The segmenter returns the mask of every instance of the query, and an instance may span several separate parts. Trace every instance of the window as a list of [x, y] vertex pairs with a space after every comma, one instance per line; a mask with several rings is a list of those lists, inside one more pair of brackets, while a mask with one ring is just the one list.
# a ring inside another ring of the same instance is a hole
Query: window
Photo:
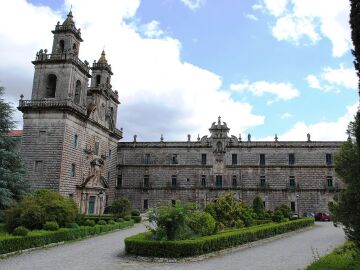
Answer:
[[143, 204], [143, 209], [146, 210], [148, 209], [148, 199], [144, 199]]
[[292, 152], [290, 155], [289, 153], [289, 165], [294, 165], [295, 163], [295, 156]]
[[119, 188], [121, 188], [123, 183], [122, 182], [122, 174], [119, 174], [117, 177], [116, 187]]
[[96, 78], [96, 85], [97, 87], [100, 83], [101, 81], [101, 76], [99, 75], [97, 75]]
[[57, 79], [56, 75], [52, 74], [51, 74], [47, 76], [46, 92], [45, 97], [48, 98], [54, 98], [55, 96], [56, 89]]
[[222, 187], [222, 175], [216, 175], [216, 179], [215, 186], [218, 187]]
[[201, 186], [204, 187], [206, 186], [206, 175], [202, 175], [201, 178]]
[[59, 45], [59, 47], [60, 53], [64, 53], [64, 49], [65, 45], [64, 40], [60, 40]]
[[144, 164], [150, 164], [150, 154], [148, 153], [147, 152], [144, 156]]
[[172, 207], [173, 206], [177, 205], [176, 204], [176, 200], [171, 200]]
[[331, 176], [327, 176], [327, 186], [329, 187], [333, 187], [333, 177]]
[[232, 185], [233, 187], [237, 187], [237, 177], [238, 176], [234, 175], [232, 177]]
[[260, 185], [261, 187], [265, 187], [266, 185], [266, 180], [265, 176], [260, 176]]
[[149, 186], [149, 175], [144, 175], [143, 182], [143, 186], [144, 188], [148, 188]]
[[76, 148], [77, 148], [78, 144], [78, 136], [79, 135], [75, 134], [73, 140], [73, 147]]
[[99, 155], [100, 147], [100, 142], [101, 141], [97, 140], [95, 141], [94, 154], [95, 155]]
[[296, 210], [296, 206], [295, 201], [291, 201], [291, 211], [295, 212]]
[[178, 155], [177, 154], [173, 154], [172, 157], [172, 164], [178, 164]]
[[232, 165], [237, 165], [237, 154], [232, 154]]
[[42, 175], [43, 173], [43, 161], [37, 160], [36, 162], [35, 160], [34, 168], [34, 172], [39, 175]]
[[75, 104], [79, 104], [80, 103], [81, 91], [81, 84], [80, 80], [77, 80], [76, 83], [75, 89], [74, 102]]
[[265, 154], [260, 154], [260, 166], [265, 166]]
[[289, 186], [291, 187], [295, 187], [295, 177], [294, 176], [290, 176], [289, 179]]
[[76, 164], [72, 163], [74, 164], [71, 164], [71, 172], [70, 173], [71, 177], [75, 177], [76, 175]]
[[108, 156], [110, 158], [112, 153], [111, 149], [109, 149]]
[[42, 144], [46, 143], [46, 131], [39, 131], [39, 137], [38, 141], [41, 145]]
[[331, 165], [333, 164], [332, 159], [332, 154], [327, 153], [326, 156], [326, 165], [330, 166]]
[[107, 176], [108, 181], [110, 181], [110, 174], [111, 176], [110, 171], [108, 171]]
[[202, 154], [201, 157], [201, 163], [202, 165], [206, 165], [207, 163], [207, 155], [206, 154]]
[[172, 175], [171, 184], [171, 185], [174, 189], [177, 185], [177, 176], [176, 175]]

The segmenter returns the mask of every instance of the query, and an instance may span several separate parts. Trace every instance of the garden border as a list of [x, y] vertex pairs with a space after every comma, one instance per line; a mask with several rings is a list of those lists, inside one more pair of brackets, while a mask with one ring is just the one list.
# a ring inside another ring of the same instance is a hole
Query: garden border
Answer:
[[129, 237], [125, 239], [125, 249], [127, 254], [146, 257], [175, 258], [193, 257], [226, 249], [239, 246], [244, 244], [271, 237], [288, 232], [314, 225], [314, 220], [308, 218], [284, 222], [279, 224], [268, 224], [251, 227], [244, 229], [222, 232], [214, 235], [201, 237], [196, 239], [172, 241], [161, 241], [149, 240], [150, 232], [142, 233]]

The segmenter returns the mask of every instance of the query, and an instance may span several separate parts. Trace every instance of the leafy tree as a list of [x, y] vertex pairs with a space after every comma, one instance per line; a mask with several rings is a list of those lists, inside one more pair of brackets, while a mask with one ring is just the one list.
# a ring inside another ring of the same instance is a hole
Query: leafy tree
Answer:
[[112, 204], [109, 211], [117, 217], [122, 217], [122, 218], [130, 214], [131, 212], [131, 207], [130, 203], [128, 199], [124, 197], [120, 197], [116, 199], [115, 199]]
[[[341, 222], [345, 227], [345, 231], [349, 239], [353, 241], [359, 249], [360, 247], [360, 165], [360, 114], [359, 109], [356, 115], [354, 121], [350, 122], [348, 130], [349, 134], [349, 139], [343, 145], [335, 160], [335, 171], [342, 179], [346, 185], [346, 189], [334, 198], [334, 202], [329, 205], [329, 207], [333, 215], [334, 222]], [[353, 54], [355, 58], [354, 63], [358, 78], [360, 79], [360, 1], [358, 0], [350, 0], [351, 7], [350, 16], [351, 35], [354, 47]], [[360, 89], [360, 80], [359, 81], [359, 91]]]
[[287, 205], [283, 204], [275, 208], [275, 212], [278, 211], [280, 211], [284, 217], [285, 218], [291, 218], [291, 217], [293, 213], [289, 207]]
[[0, 211], [9, 207], [15, 202], [20, 200], [21, 196], [25, 194], [29, 191], [29, 186], [28, 182], [24, 180], [24, 174], [25, 172], [19, 154], [15, 151], [17, 142], [14, 138], [7, 137], [8, 132], [15, 127], [15, 123], [12, 119], [13, 115], [13, 110], [9, 103], [7, 103], [1, 98], [4, 92], [4, 88], [0, 86]]
[[216, 231], [216, 222], [214, 218], [208, 213], [206, 212], [197, 210], [193, 212], [189, 215], [187, 223], [191, 230], [197, 235], [202, 236], [211, 235], [215, 233]]
[[5, 220], [8, 230], [11, 231], [19, 226], [24, 226], [29, 229], [41, 229], [46, 222], [50, 221], [57, 222], [62, 227], [69, 223], [73, 223], [77, 217], [78, 211], [76, 203], [71, 198], [65, 198], [58, 193], [47, 190], [38, 190], [32, 195], [27, 195], [23, 197], [19, 204], [16, 205], [5, 210]]

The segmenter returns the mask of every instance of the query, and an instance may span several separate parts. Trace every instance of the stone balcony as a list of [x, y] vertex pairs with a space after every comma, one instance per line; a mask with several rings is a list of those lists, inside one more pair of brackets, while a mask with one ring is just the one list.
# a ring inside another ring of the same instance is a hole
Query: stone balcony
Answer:
[[87, 112], [85, 107], [79, 105], [75, 103], [70, 99], [62, 100], [53, 99], [35, 100], [21, 100], [23, 99], [19, 100], [19, 104], [18, 109], [23, 112], [29, 110], [34, 110], [46, 108], [70, 109], [76, 112], [86, 115]]

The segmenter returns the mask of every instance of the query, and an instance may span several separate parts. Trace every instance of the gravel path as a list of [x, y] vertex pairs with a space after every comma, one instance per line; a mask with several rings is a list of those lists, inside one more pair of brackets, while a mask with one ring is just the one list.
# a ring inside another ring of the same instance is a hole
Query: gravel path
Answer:
[[322, 255], [331, 251], [334, 247], [342, 244], [345, 240], [344, 234], [342, 229], [336, 228], [330, 223], [317, 223], [316, 227], [312, 229], [291, 235], [288, 237], [260, 244], [253, 247], [204, 260], [195, 262], [173, 263], [161, 263], [139, 262], [127, 259], [123, 257], [124, 249], [123, 239], [130, 235], [140, 232], [144, 230], [144, 225], [138, 224], [132, 228], [119, 231], [105, 235], [46, 249], [38, 250], [8, 258], [0, 261], [0, 270], [24, 270], [31, 269], [42, 270], [48, 269], [55, 270], [59, 269], [94, 270], [99, 270], [124, 269], [131, 270], [144, 269], [148, 270], [169, 269], [204, 269], [208, 270], [235, 269], [258, 270], [258, 269], [277, 270], [294, 270], [303, 269], [314, 260], [315, 256]]

